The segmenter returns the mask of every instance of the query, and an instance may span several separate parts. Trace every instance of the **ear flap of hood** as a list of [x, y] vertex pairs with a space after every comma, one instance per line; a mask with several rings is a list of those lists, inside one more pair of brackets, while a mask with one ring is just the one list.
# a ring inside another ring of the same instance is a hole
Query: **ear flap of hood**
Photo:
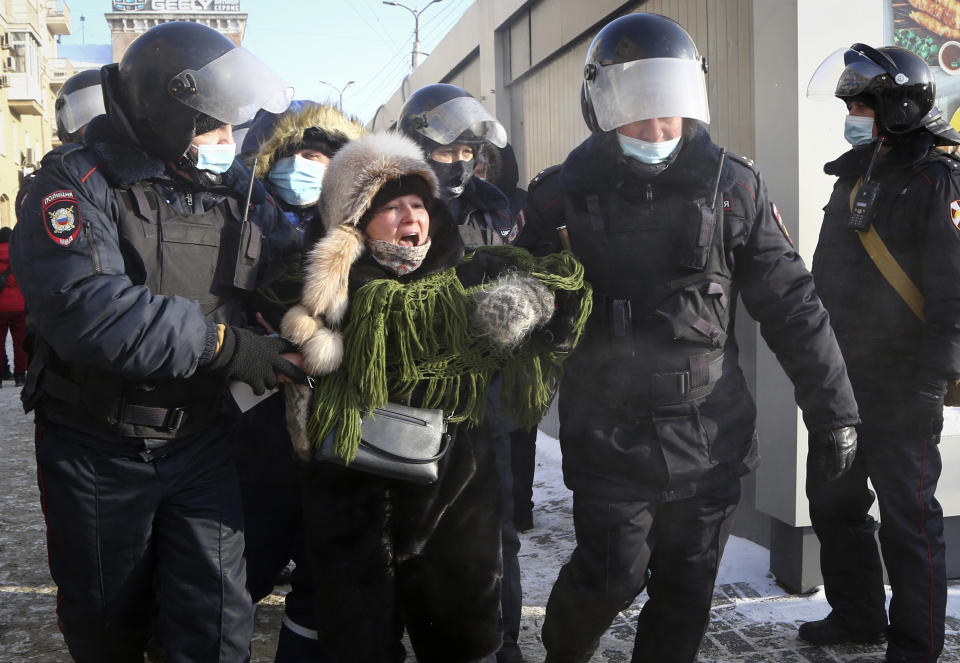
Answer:
[[357, 119], [348, 116], [335, 107], [327, 104], [306, 101], [298, 103], [276, 117], [274, 126], [267, 139], [263, 141], [257, 153], [257, 164], [256, 177], [264, 179], [279, 159], [286, 157], [299, 150], [306, 130], [315, 127], [328, 135], [333, 141], [346, 143], [356, 139], [365, 133], [363, 126]]
[[328, 232], [309, 252], [301, 302], [285, 315], [281, 324], [281, 331], [284, 336], [300, 346], [304, 359], [304, 370], [310, 375], [320, 375], [332, 372], [339, 367], [343, 352], [340, 328], [349, 303], [349, 269], [365, 250], [365, 236], [357, 225], [383, 185], [398, 178], [414, 175], [424, 178], [435, 198], [438, 188], [436, 177], [420, 149], [412, 140], [398, 133], [380, 133], [365, 135], [346, 145], [334, 156], [325, 174], [320, 203], [321, 216]]

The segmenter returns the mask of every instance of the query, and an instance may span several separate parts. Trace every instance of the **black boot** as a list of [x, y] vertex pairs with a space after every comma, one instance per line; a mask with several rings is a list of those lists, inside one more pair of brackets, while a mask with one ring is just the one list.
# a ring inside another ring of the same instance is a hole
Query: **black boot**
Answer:
[[14, 373], [14, 380], [15, 386], [23, 386], [25, 382], [25, 373]]
[[799, 627], [799, 638], [809, 643], [818, 646], [833, 645], [850, 642], [854, 643], [875, 644], [883, 643], [885, 639], [884, 629], [876, 631], [853, 631], [829, 618], [805, 623]]

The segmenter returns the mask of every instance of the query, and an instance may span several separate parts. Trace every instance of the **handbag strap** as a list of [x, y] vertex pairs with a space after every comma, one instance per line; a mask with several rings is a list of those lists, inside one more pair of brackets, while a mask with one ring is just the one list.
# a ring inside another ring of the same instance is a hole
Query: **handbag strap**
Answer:
[[450, 439], [450, 435], [443, 434], [438, 452], [433, 457], [416, 459], [395, 454], [365, 440], [361, 439], [360, 444], [361, 448], [366, 448], [377, 454], [389, 459], [409, 464], [429, 464], [440, 460], [446, 452]]
[[[921, 321], [925, 322], [924, 309], [924, 297], [919, 289], [902, 268], [890, 252], [875, 228], [871, 225], [868, 229], [857, 234], [867, 253], [884, 277]], [[862, 182], [862, 177], [852, 189], [850, 197], [850, 206], [852, 211], [855, 196]]]

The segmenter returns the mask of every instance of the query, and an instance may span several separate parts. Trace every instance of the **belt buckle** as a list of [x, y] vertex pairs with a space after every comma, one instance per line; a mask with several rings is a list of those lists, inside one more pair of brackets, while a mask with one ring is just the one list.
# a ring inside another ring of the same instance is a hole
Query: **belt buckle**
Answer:
[[169, 410], [165, 419], [163, 426], [165, 430], [173, 432], [180, 428], [186, 413], [184, 408], [179, 407]]

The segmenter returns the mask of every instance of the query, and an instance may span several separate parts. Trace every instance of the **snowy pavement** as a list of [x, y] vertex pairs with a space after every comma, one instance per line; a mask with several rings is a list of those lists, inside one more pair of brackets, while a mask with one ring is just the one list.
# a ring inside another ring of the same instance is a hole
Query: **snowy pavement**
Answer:
[[[55, 589], [47, 571], [43, 521], [36, 487], [32, 418], [24, 415], [19, 405], [19, 389], [7, 380], [0, 389], [0, 526], [0, 663], [50, 663], [70, 660], [56, 626]], [[828, 610], [822, 590], [803, 596], [789, 594], [777, 585], [768, 570], [768, 551], [743, 539], [733, 538], [726, 550], [719, 575], [710, 626], [699, 660], [704, 663], [862, 663], [883, 661], [883, 648], [875, 646], [809, 647], [795, 638], [798, 623], [823, 617]], [[539, 663], [545, 657], [539, 638], [547, 598], [559, 568], [573, 549], [570, 494], [562, 484], [558, 442], [542, 434], [538, 442], [534, 529], [522, 535], [521, 566], [523, 575], [524, 603], [521, 645], [529, 663]], [[282, 614], [282, 586], [258, 606], [252, 657], [253, 662], [272, 661], [276, 634]], [[593, 661], [616, 663], [629, 661], [637, 612], [645, 597], [641, 598], [620, 616], [604, 637]], [[940, 660], [944, 662], [960, 662], [960, 582], [950, 586], [947, 626], [947, 648]]]

